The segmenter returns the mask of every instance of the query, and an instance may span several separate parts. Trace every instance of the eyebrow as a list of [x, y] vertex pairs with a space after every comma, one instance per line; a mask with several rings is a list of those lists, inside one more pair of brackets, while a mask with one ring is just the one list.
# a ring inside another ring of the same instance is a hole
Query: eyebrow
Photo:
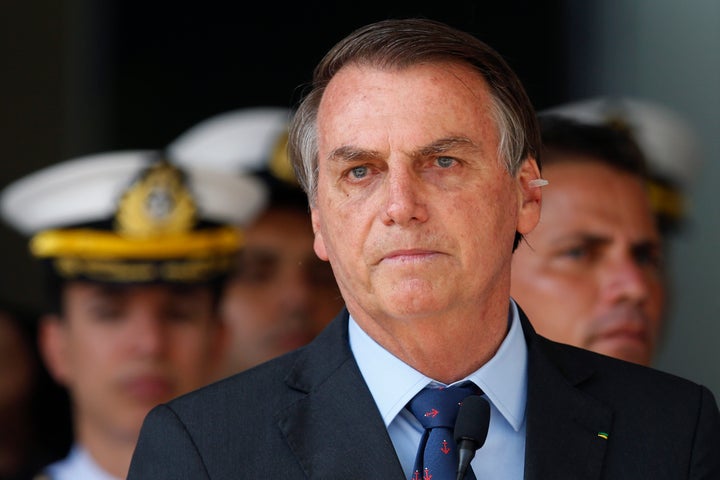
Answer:
[[466, 137], [462, 136], [454, 136], [445, 138], [439, 139], [425, 146], [419, 148], [415, 153], [420, 156], [430, 156], [444, 153], [457, 148], [479, 148], [473, 141]]
[[[582, 233], [576, 233], [565, 236], [561, 236], [555, 239], [553, 243], [579, 241], [592, 246], [600, 246], [612, 243], [613, 238], [610, 236]], [[661, 248], [661, 240], [654, 238], [645, 238], [631, 243], [630, 245], [632, 249], [643, 248]]]
[[352, 146], [342, 146], [333, 150], [327, 155], [327, 159], [330, 160], [346, 162], [352, 162], [367, 159], [373, 159], [381, 157], [380, 152], [372, 150], [367, 150]]
[[[441, 154], [457, 148], [479, 148], [474, 142], [468, 138], [463, 136], [454, 136], [439, 139], [420, 147], [411, 153], [413, 157], [423, 157]], [[367, 150], [352, 146], [341, 146], [331, 151], [327, 157], [330, 160], [348, 162], [352, 162], [367, 159], [376, 159], [382, 156], [377, 150]]]

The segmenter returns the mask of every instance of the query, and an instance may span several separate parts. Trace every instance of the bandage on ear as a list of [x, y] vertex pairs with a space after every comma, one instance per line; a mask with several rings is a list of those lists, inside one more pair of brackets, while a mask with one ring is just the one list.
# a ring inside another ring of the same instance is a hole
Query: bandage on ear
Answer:
[[549, 184], [548, 180], [539, 178], [540, 179], [534, 179], [529, 181], [528, 184], [531, 187], [541, 187], [545, 186]]

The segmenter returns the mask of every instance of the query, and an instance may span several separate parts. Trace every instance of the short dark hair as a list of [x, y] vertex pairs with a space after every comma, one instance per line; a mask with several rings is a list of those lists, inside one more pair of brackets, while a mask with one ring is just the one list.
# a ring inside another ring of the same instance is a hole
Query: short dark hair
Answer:
[[543, 144], [541, 156], [545, 166], [567, 161], [579, 161], [579, 157], [584, 157], [591, 161], [596, 161], [610, 166], [621, 171], [646, 179], [648, 175], [645, 158], [639, 146], [628, 131], [608, 124], [589, 124], [556, 114], [542, 114], [538, 116]]
[[275, 209], [290, 210], [297, 210], [309, 216], [308, 198], [300, 185], [296, 183], [292, 183], [278, 178], [273, 174], [267, 171], [261, 171], [254, 174], [267, 188], [269, 195], [268, 202], [264, 209], [260, 213], [259, 217], [266, 211]]
[[311, 89], [302, 101], [291, 121], [288, 149], [296, 176], [306, 192], [311, 206], [315, 204], [318, 153], [317, 136], [317, 112], [325, 89], [335, 75], [347, 65], [367, 65], [383, 69], [402, 69], [425, 62], [448, 62], [469, 66], [481, 75], [487, 84], [491, 95], [493, 111], [500, 135], [499, 154], [509, 172], [513, 175], [527, 157], [537, 158], [540, 147], [540, 136], [534, 109], [518, 77], [496, 51], [474, 36], [437, 21], [425, 19], [395, 19], [381, 21], [359, 28], [334, 46], [315, 68]]

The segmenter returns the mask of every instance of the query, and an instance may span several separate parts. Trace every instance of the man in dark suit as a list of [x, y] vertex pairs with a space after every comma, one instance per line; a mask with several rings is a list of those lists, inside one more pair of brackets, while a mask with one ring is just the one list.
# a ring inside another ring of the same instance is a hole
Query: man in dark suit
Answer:
[[[429, 20], [390, 20], [360, 28], [334, 47], [316, 68], [313, 87], [294, 117], [289, 147], [298, 177], [309, 196], [317, 256], [330, 261], [347, 307], [316, 340], [304, 348], [159, 407], [146, 418], [130, 470], [129, 479], [319, 478], [330, 479], [455, 479], [456, 447], [451, 428], [459, 405], [472, 395], [489, 403], [488, 437], [473, 459], [467, 478], [569, 479], [720, 478], [720, 414], [708, 389], [666, 374], [546, 340], [535, 333], [524, 314], [509, 296], [512, 251], [540, 219], [539, 134], [532, 106], [516, 76], [497, 53], [472, 36]], [[427, 420], [447, 415], [449, 420], [432, 424]], [[488, 423], [482, 416], [468, 423]]]

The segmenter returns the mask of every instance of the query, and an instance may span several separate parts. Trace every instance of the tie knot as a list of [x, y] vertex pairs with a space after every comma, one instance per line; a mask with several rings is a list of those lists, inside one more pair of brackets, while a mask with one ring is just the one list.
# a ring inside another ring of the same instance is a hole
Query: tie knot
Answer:
[[471, 395], [480, 394], [479, 389], [474, 385], [470, 384], [468, 385], [456, 386], [444, 388], [434, 388], [426, 387], [415, 396], [408, 404], [408, 408], [419, 421], [425, 429], [439, 427], [454, 428], [460, 405], [465, 398]]

